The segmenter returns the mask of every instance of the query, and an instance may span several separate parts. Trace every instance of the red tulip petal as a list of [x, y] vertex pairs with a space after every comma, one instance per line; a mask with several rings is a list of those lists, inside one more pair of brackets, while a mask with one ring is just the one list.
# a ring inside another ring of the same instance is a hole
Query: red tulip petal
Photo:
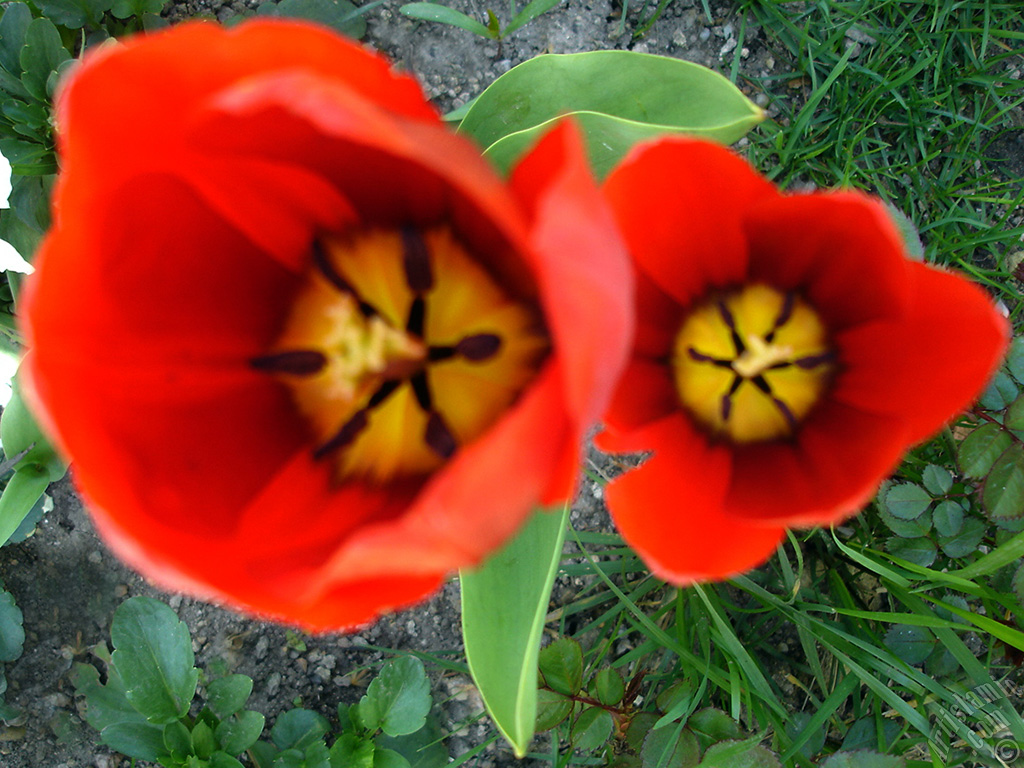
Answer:
[[604, 409], [627, 358], [633, 334], [632, 276], [624, 246], [616, 231], [615, 224], [589, 170], [582, 139], [574, 123], [565, 120], [543, 138], [514, 169], [511, 180], [513, 190], [527, 213], [545, 315], [566, 388], [566, 406], [577, 425], [580, 438]]
[[634, 548], [658, 577], [678, 585], [730, 577], [755, 567], [771, 555], [783, 538], [786, 529], [773, 525], [758, 525], [728, 514], [722, 507], [729, 483], [731, 458], [727, 447], [710, 445], [682, 414], [676, 414], [646, 427], [632, 436], [655, 454], [642, 465], [611, 481], [605, 489], [606, 499], [616, 525], [629, 545]]
[[635, 272], [636, 335], [634, 342], [634, 354], [642, 357], [653, 358], [666, 358], [671, 355], [676, 338], [687, 310], [678, 304], [654, 284], [652, 280], [643, 272]]
[[907, 443], [919, 443], [973, 402], [985, 386], [1005, 352], [1010, 332], [1007, 320], [997, 312], [985, 291], [958, 275], [913, 262], [909, 266], [913, 295], [907, 314], [897, 321], [875, 323], [854, 328], [838, 337], [844, 368], [835, 385], [834, 398], [866, 411], [892, 414], [908, 429]]
[[[637, 357], [631, 361], [620, 379], [604, 419], [605, 424], [615, 433], [629, 432], [680, 410], [680, 401], [669, 369], [666, 363]], [[621, 452], [641, 450], [643, 448], [612, 448], [616, 438], [605, 437], [600, 444], [601, 449]]]
[[907, 443], [906, 434], [900, 422], [890, 417], [864, 412], [836, 402], [824, 401], [801, 426], [797, 443], [779, 442], [734, 447], [734, 468], [724, 507], [732, 514], [753, 520], [791, 526], [808, 526], [834, 523], [858, 511], [872, 496], [880, 483], [897, 465]]
[[503, 418], [478, 440], [460, 449], [446, 466], [429, 480], [414, 502], [399, 519], [360, 526], [326, 572], [339, 581], [347, 574], [383, 575], [394, 572], [397, 563], [403, 572], [431, 574], [474, 564], [506, 540], [520, 527], [546, 489], [573, 438], [563, 409], [564, 387], [557, 365], [549, 364]]
[[613, 208], [638, 269], [647, 273], [662, 289], [685, 307], [714, 287], [723, 287], [743, 281], [747, 268], [748, 251], [741, 223], [742, 213], [755, 201], [779, 195], [773, 186], [741, 159], [723, 147], [702, 141], [673, 138], [651, 141], [635, 148], [606, 179], [604, 191]]
[[818, 312], [822, 314], [833, 332], [874, 319], [900, 316], [910, 299], [908, 268], [901, 237], [882, 203], [857, 192], [841, 192], [828, 194], [797, 195], [758, 202], [748, 213], [744, 222], [751, 249], [750, 276], [752, 281], [761, 281], [782, 289], [800, 290]]

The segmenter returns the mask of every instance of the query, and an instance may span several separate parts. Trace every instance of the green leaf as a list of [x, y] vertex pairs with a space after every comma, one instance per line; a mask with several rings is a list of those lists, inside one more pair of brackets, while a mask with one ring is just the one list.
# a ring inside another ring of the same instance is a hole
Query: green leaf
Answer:
[[233, 755], [238, 755], [249, 749], [257, 740], [262, 733], [265, 725], [265, 718], [263, 714], [249, 710], [245, 710], [224, 719], [215, 729], [214, 735], [221, 749]]
[[513, 34], [523, 26], [541, 15], [555, 8], [562, 0], [531, 0], [511, 21], [501, 33], [501, 37], [507, 37]]
[[375, 740], [378, 749], [388, 749], [400, 753], [409, 763], [411, 768], [446, 768], [452, 759], [445, 743], [445, 735], [442, 731], [438, 718], [431, 713], [423, 727], [414, 733], [397, 737], [389, 736], [385, 734], [379, 735]]
[[230, 755], [222, 751], [216, 751], [211, 756], [209, 760], [209, 768], [245, 768], [242, 763]]
[[537, 710], [537, 677], [539, 644], [555, 575], [560, 561], [568, 512], [567, 508], [558, 513], [536, 512], [513, 540], [476, 570], [461, 571], [463, 634], [469, 669], [491, 717], [519, 757], [524, 756], [534, 733]]
[[274, 761], [279, 752], [273, 745], [265, 741], [258, 741], [249, 748], [248, 753], [256, 768], [271, 768]]
[[12, 594], [5, 590], [0, 590], [0, 662], [12, 662], [18, 659], [22, 655], [25, 636], [22, 611], [18, 607]]
[[1024, 384], [1024, 337], [1019, 336], [1013, 339], [1004, 364], [1009, 373], [1019, 382]]
[[495, 38], [490, 29], [478, 21], [457, 10], [431, 2], [415, 2], [401, 6], [400, 12], [410, 18], [427, 21], [442, 23], [462, 29], [485, 38]]
[[741, 741], [728, 741], [720, 742], [709, 747], [699, 764], [699, 768], [783, 768], [778, 758], [767, 749], [757, 744], [758, 737]]
[[537, 696], [537, 717], [535, 729], [539, 732], [547, 731], [555, 727], [569, 716], [572, 709], [572, 700], [561, 694], [547, 689], [540, 689]]
[[1012, 438], [1000, 425], [992, 423], [986, 423], [971, 432], [961, 443], [958, 450], [960, 466], [964, 475], [971, 478], [982, 478], [988, 473], [998, 458], [1012, 443]]
[[1011, 583], [1011, 587], [1017, 599], [1020, 603], [1024, 604], [1024, 563], [1017, 568]]
[[807, 737], [798, 750], [799, 754], [803, 755], [808, 761], [812, 760], [824, 747], [826, 739], [826, 730], [822, 725], [815, 728], [811, 733], [807, 734], [812, 716], [809, 712], [797, 712], [792, 714], [785, 726], [785, 733], [794, 743], [798, 738]]
[[986, 532], [986, 524], [980, 520], [974, 519], [966, 519], [957, 534], [952, 536], [939, 536], [939, 544], [947, 557], [956, 558], [964, 557], [976, 551]]
[[1016, 443], [1006, 450], [995, 462], [985, 481], [982, 496], [982, 504], [992, 518], [1006, 519], [1024, 517], [1024, 447]]
[[983, 408], [993, 411], [1000, 411], [1007, 407], [1019, 395], [1019, 388], [1010, 376], [1000, 369], [996, 374], [986, 390], [979, 399], [979, 403]]
[[431, 706], [430, 686], [422, 662], [414, 657], [406, 656], [389, 661], [368, 687], [367, 694], [363, 696], [359, 704], [359, 716], [370, 729], [379, 728], [389, 735], [398, 736], [414, 733], [424, 726]]
[[887, 551], [895, 556], [920, 566], [927, 567], [933, 563], [937, 555], [937, 548], [928, 538], [911, 538], [907, 539], [896, 537], [887, 539], [886, 546]]
[[898, 519], [905, 520], [913, 520], [920, 516], [931, 504], [932, 498], [924, 489], [914, 483], [900, 483], [892, 486], [885, 494], [884, 503], [887, 510]]
[[613, 668], [603, 668], [596, 673], [592, 685], [592, 691], [598, 701], [607, 706], [616, 706], [621, 702], [625, 692], [625, 686], [621, 674]]
[[362, 738], [351, 732], [344, 732], [335, 742], [330, 749], [329, 756], [331, 768], [373, 768], [375, 746], [373, 741]]
[[[113, 16], [120, 19], [128, 19], [134, 17], [140, 18], [146, 14], [159, 14], [162, 10], [165, 4], [165, 0], [113, 0], [110, 6], [110, 11]], [[103, 0], [103, 2], [109, 2], [109, 0]]]
[[583, 656], [580, 644], [572, 638], [562, 637], [554, 641], [540, 651], [539, 658], [539, 668], [546, 686], [564, 695], [573, 696], [581, 691], [583, 679]]
[[242, 709], [251, 694], [253, 686], [253, 681], [250, 677], [240, 674], [232, 674], [213, 681], [207, 686], [206, 695], [207, 704], [212, 712], [220, 719], [224, 719]]
[[182, 762], [192, 753], [192, 742], [189, 730], [179, 719], [165, 725], [162, 733], [163, 743], [166, 750], [175, 761]]
[[702, 748], [706, 748], [715, 742], [740, 739], [742, 734], [738, 723], [726, 713], [718, 709], [712, 708], [705, 708], [692, 714], [687, 723], [688, 728], [692, 730], [698, 738]]
[[936, 645], [937, 641], [933, 634], [926, 627], [896, 624], [887, 631], [884, 641], [886, 647], [905, 663], [912, 665], [921, 663], [929, 656]]
[[61, 64], [70, 59], [70, 55], [64, 47], [59, 33], [53, 23], [45, 18], [36, 18], [30, 24], [26, 34], [25, 45], [20, 54], [20, 61], [23, 72], [21, 78], [23, 84], [30, 95], [40, 101], [46, 102], [52, 96], [47, 86], [51, 74], [59, 68]]
[[458, 129], [478, 142], [498, 168], [505, 170], [559, 118], [570, 113], [582, 127], [594, 173], [602, 178], [637, 141], [669, 133], [697, 135], [724, 143], [734, 143], [762, 119], [764, 114], [724, 77], [699, 65], [675, 59], [623, 51], [596, 51], [587, 53], [537, 56], [517, 66], [497, 79], [479, 96]]
[[963, 507], [957, 502], [950, 500], [946, 500], [939, 503], [934, 510], [932, 515], [935, 531], [941, 536], [949, 537], [957, 534], [963, 525], [964, 513]]
[[101, 741], [110, 748], [129, 757], [156, 762], [165, 752], [163, 741], [163, 731], [161, 727], [147, 722], [118, 722], [105, 727], [100, 733]]
[[304, 750], [311, 745], [319, 741], [329, 731], [329, 725], [326, 719], [317, 713], [309, 710], [299, 708], [287, 711], [279, 716], [272, 727], [270, 735], [275, 745], [282, 751], [290, 749]]
[[880, 506], [879, 510], [880, 516], [884, 523], [898, 536], [902, 538], [914, 538], [928, 535], [932, 525], [932, 513], [927, 510], [916, 518], [912, 520], [903, 520], [893, 515], [885, 506]]
[[38, 467], [44, 470], [52, 482], [58, 480], [66, 474], [67, 465], [49, 443], [28, 408], [22, 395], [19, 373], [15, 375], [12, 384], [12, 392], [11, 397], [0, 418], [0, 440], [6, 456], [11, 457], [26, 451], [23, 457], [14, 467], [18, 470], [31, 467]]
[[572, 725], [570, 738], [573, 748], [585, 753], [589, 753], [597, 749], [606, 743], [610, 737], [614, 724], [610, 714], [607, 710], [596, 707], [586, 707]]
[[195, 755], [202, 759], [208, 759], [216, 749], [213, 731], [206, 722], [200, 720], [194, 726], [191, 733], [191, 737], [192, 749]]
[[0, 495], [0, 545], [6, 542], [17, 530], [38, 501], [44, 494], [50, 483], [50, 476], [45, 469], [32, 464], [16, 471]]
[[171, 609], [159, 601], [145, 597], [133, 597], [121, 604], [115, 612], [111, 628], [111, 639], [115, 649], [111, 661], [124, 684], [128, 701], [152, 723], [165, 724], [186, 715], [196, 690], [198, 676], [188, 630]]
[[651, 730], [644, 739], [641, 754], [641, 768], [691, 768], [700, 762], [700, 747], [696, 735], [688, 728], [681, 728], [677, 725]]
[[373, 768], [411, 768], [408, 760], [399, 753], [393, 750], [377, 748], [374, 753], [374, 757]]
[[102, 732], [110, 725], [129, 723], [148, 725], [145, 717], [136, 710], [127, 699], [124, 686], [115, 670], [108, 667], [108, 679], [106, 685], [100, 685], [98, 671], [92, 664], [74, 663], [70, 675], [71, 681], [77, 692], [85, 697], [85, 720], [95, 729]]
[[16, 2], [7, 5], [0, 20], [0, 66], [11, 75], [20, 76], [21, 70], [20, 54], [23, 47], [28, 29], [32, 21], [32, 12], [25, 3]]
[[110, 10], [112, 0], [35, 0], [46, 17], [56, 24], [72, 29], [80, 29], [88, 24], [94, 26], [99, 25], [105, 12]]
[[953, 478], [950, 472], [943, 467], [929, 463], [924, 469], [922, 475], [922, 481], [927, 491], [935, 496], [939, 496], [948, 493], [952, 486], [953, 482]]
[[1008, 408], [1005, 414], [1003, 421], [1004, 426], [1017, 432], [1024, 431], [1024, 394], [1015, 399]]
[[883, 755], [872, 751], [861, 750], [852, 752], [836, 752], [823, 763], [820, 768], [903, 768], [905, 761], [902, 757]]

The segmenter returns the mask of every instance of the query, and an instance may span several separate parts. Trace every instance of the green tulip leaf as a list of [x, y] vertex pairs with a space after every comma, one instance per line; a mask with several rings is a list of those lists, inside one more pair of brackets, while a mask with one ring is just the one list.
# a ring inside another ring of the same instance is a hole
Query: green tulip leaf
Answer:
[[457, 10], [439, 4], [428, 2], [414, 2], [402, 6], [399, 11], [407, 17], [415, 19], [441, 23], [459, 28], [485, 38], [490, 38], [494, 37], [489, 28], [478, 21]]
[[534, 733], [537, 714], [537, 681], [539, 645], [552, 587], [562, 551], [568, 508], [559, 513], [537, 512], [514, 539], [477, 569], [461, 571], [463, 636], [469, 668], [491, 718], [519, 756], [525, 755]]
[[594, 173], [602, 178], [636, 142], [666, 134], [696, 135], [728, 144], [736, 141], [763, 119], [763, 113], [723, 76], [699, 65], [675, 59], [625, 51], [596, 51], [587, 53], [538, 56], [513, 68], [493, 82], [476, 100], [458, 130], [477, 141], [498, 168], [505, 170], [557, 120], [566, 114], [573, 116], [582, 127]]

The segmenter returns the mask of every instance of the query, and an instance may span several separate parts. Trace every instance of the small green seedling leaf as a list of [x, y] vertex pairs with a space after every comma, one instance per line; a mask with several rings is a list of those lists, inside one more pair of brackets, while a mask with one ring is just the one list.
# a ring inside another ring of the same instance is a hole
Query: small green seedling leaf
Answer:
[[979, 403], [983, 408], [993, 411], [1000, 411], [1007, 407], [1019, 395], [1019, 388], [1010, 376], [1004, 371], [1000, 370], [996, 374], [986, 390], [979, 399]]
[[562, 0], [531, 0], [511, 21], [501, 32], [501, 37], [506, 38], [514, 33], [523, 26], [533, 20], [556, 7]]
[[159, 601], [145, 597], [134, 597], [121, 604], [115, 612], [111, 628], [111, 639], [115, 649], [112, 655], [112, 663], [124, 684], [128, 701], [153, 724], [165, 724], [186, 715], [196, 690], [198, 676], [188, 630], [171, 609]]
[[253, 681], [249, 676], [238, 674], [232, 674], [213, 681], [207, 686], [206, 695], [207, 704], [212, 712], [220, 719], [224, 719], [242, 709], [251, 694], [253, 686]]
[[22, 655], [25, 636], [22, 611], [18, 607], [12, 594], [5, 590], [0, 590], [0, 662], [12, 662], [18, 659]]
[[555, 576], [560, 561], [569, 509], [557, 513], [536, 512], [514, 539], [477, 569], [460, 571], [462, 590], [462, 618], [466, 655], [471, 673], [492, 719], [520, 757], [525, 754], [532, 739], [537, 718], [537, 678], [539, 645]]
[[368, 715], [363, 722], [368, 725], [372, 722], [389, 736], [400, 736], [414, 733], [424, 726], [431, 706], [430, 687], [422, 662], [410, 655], [389, 661], [368, 687], [367, 694], [363, 696], [359, 704], [360, 717], [369, 712], [375, 713], [371, 719]]
[[572, 709], [572, 700], [557, 692], [545, 689], [540, 689], [537, 696], [537, 710], [536, 731], [541, 732], [552, 729], [567, 718]]
[[976, 551], [986, 532], [986, 524], [980, 520], [974, 519], [966, 519], [959, 530], [954, 536], [939, 536], [939, 543], [943, 551], [948, 557], [955, 558], [964, 557]]
[[928, 492], [934, 496], [940, 496], [949, 492], [953, 484], [953, 478], [950, 472], [942, 466], [931, 464], [925, 467], [922, 474], [922, 481], [925, 488]]
[[457, 10], [439, 4], [428, 2], [415, 2], [401, 6], [400, 12], [410, 18], [441, 23], [459, 28], [485, 38], [494, 38], [490, 29], [478, 21]]
[[572, 638], [563, 637], [556, 640], [541, 650], [539, 658], [539, 668], [546, 686], [564, 695], [573, 696], [581, 691], [583, 679], [583, 656], [580, 644]]
[[886, 547], [887, 551], [895, 556], [920, 566], [927, 567], [933, 563], [937, 555], [937, 549], [934, 543], [926, 538], [908, 538], [892, 537], [887, 540]]
[[937, 641], [933, 634], [925, 627], [897, 624], [891, 627], [886, 634], [884, 642], [886, 647], [905, 663], [912, 665], [921, 663], [929, 656], [936, 645]]
[[986, 423], [971, 432], [960, 444], [958, 454], [961, 469], [964, 475], [970, 478], [981, 478], [987, 475], [998, 458], [1012, 443], [1012, 437], [996, 423]]
[[625, 693], [625, 686], [621, 674], [613, 668], [603, 668], [595, 675], [592, 686], [592, 690], [598, 701], [607, 706], [616, 706], [621, 703]]
[[329, 756], [331, 768], [373, 768], [375, 748], [374, 742], [349, 731], [342, 733], [330, 749]]
[[458, 129], [476, 141], [499, 169], [505, 171], [559, 119], [570, 114], [582, 129], [593, 171], [602, 178], [636, 142], [657, 136], [678, 133], [696, 135], [724, 143], [733, 143], [764, 118], [764, 114], [724, 77], [704, 67], [675, 59], [625, 51], [596, 51], [587, 53], [537, 56], [517, 66], [497, 79], [477, 98]]
[[51, 21], [45, 18], [35, 18], [28, 27], [24, 46], [20, 54], [20, 61], [23, 72], [21, 78], [24, 87], [32, 97], [41, 102], [45, 102], [53, 95], [47, 88], [51, 73], [55, 72], [66, 61], [70, 59], [70, 55], [64, 47], [59, 33]]
[[[112, 0], [110, 7], [111, 14], [117, 18], [122, 19], [128, 19], [133, 17], [140, 18], [146, 14], [159, 14], [165, 4], [165, 0]], [[102, 2], [109, 2], [109, 0], [102, 0]]]
[[271, 737], [275, 745], [282, 751], [292, 749], [303, 751], [323, 738], [330, 728], [327, 720], [316, 712], [300, 708], [287, 711], [278, 717], [271, 730]]
[[208, 762], [208, 768], [245, 768], [240, 761], [223, 751], [218, 750], [212, 754]]
[[177, 762], [184, 762], [192, 752], [192, 742], [189, 730], [181, 721], [177, 720], [165, 725], [163, 729], [163, 743], [169, 755]]
[[32, 13], [27, 4], [20, 2], [15, 2], [6, 6], [0, 21], [0, 67], [12, 76], [19, 77], [22, 71], [20, 59], [21, 50], [25, 43], [26, 35], [33, 18]]
[[884, 499], [886, 509], [897, 518], [904, 520], [914, 520], [926, 511], [932, 502], [931, 496], [921, 487], [912, 483], [901, 483], [893, 486], [886, 492]]
[[939, 503], [933, 511], [933, 524], [936, 532], [941, 536], [949, 537], [954, 536], [961, 530], [964, 519], [964, 511], [962, 506], [954, 501], [946, 500]]
[[727, 714], [721, 710], [713, 708], [705, 708], [692, 714], [686, 724], [695, 734], [698, 738], [701, 748], [705, 749], [712, 744], [720, 741], [741, 739], [742, 733], [737, 722]]
[[401, 754], [393, 750], [381, 748], [376, 748], [374, 756], [373, 768], [411, 768], [409, 761]]
[[1015, 444], [1006, 450], [995, 462], [985, 481], [982, 496], [982, 502], [988, 513], [994, 519], [1012, 519], [1024, 516], [1024, 448], [1019, 444]]
[[56, 24], [72, 29], [80, 29], [88, 24], [96, 26], [100, 23], [104, 13], [111, 8], [111, 0], [35, 0], [46, 17]]
[[641, 752], [641, 768], [692, 768], [698, 764], [700, 757], [700, 747], [696, 735], [688, 728], [681, 728], [677, 725], [659, 728], [649, 731], [644, 740]]
[[265, 718], [263, 714], [250, 710], [244, 710], [225, 719], [215, 728], [214, 735], [221, 749], [229, 754], [238, 755], [251, 748], [262, 733], [265, 725]]
[[451, 756], [444, 742], [445, 737], [437, 717], [431, 714], [423, 727], [414, 733], [398, 737], [394, 737], [383, 734], [375, 738], [376, 748], [393, 750], [406, 758], [412, 768], [446, 768], [451, 761]]
[[194, 725], [191, 734], [191, 741], [193, 753], [198, 757], [202, 759], [208, 759], [212, 755], [216, 748], [213, 730], [206, 722], [201, 720]]
[[914, 519], [910, 520], [904, 520], [896, 517], [889, 511], [888, 507], [883, 505], [879, 509], [880, 516], [884, 523], [898, 536], [904, 538], [914, 538], [927, 536], [931, 529], [932, 523], [932, 513], [928, 510]]
[[111, 749], [133, 758], [155, 762], [166, 752], [163, 742], [163, 735], [160, 727], [147, 722], [139, 723], [122, 722], [112, 724], [101, 731], [101, 741]]
[[572, 725], [570, 739], [574, 748], [584, 753], [589, 753], [606, 743], [610, 737], [614, 724], [610, 713], [606, 710], [595, 707], [586, 707]]

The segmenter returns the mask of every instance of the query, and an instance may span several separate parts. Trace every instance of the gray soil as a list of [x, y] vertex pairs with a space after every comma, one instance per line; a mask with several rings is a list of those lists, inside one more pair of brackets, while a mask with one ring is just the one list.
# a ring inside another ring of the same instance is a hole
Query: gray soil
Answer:
[[[6, 667], [9, 684], [6, 701], [24, 711], [22, 719], [0, 727], [0, 764], [5, 768], [107, 768], [130, 764], [98, 742], [97, 734], [84, 721], [67, 673], [74, 661], [93, 661], [88, 648], [108, 639], [112, 612], [127, 596], [152, 595], [166, 601], [191, 628], [198, 665], [218, 674], [230, 671], [250, 675], [256, 682], [249, 706], [267, 715], [269, 727], [276, 715], [299, 704], [331, 717], [337, 703], [357, 701], [369, 678], [359, 670], [378, 667], [387, 655], [376, 648], [423, 652], [457, 660], [461, 658], [458, 585], [452, 581], [427, 605], [384, 619], [357, 635], [300, 637], [281, 627], [252, 621], [214, 606], [159, 592], [121, 565], [98, 540], [70, 482], [66, 480], [51, 488], [54, 505], [31, 538], [0, 551], [0, 575], [23, 609], [27, 635], [24, 656]], [[621, 29], [620, 6], [605, 0], [566, 0], [553, 11], [531, 23], [501, 45], [440, 24], [414, 22], [399, 13], [400, 0], [390, 0], [369, 12], [367, 42], [419, 77], [428, 95], [445, 111], [466, 102], [507, 69], [538, 54], [617, 48], [663, 54], [700, 63], [727, 73], [734, 58], [740, 21], [734, 2], [711, 2], [712, 22], [707, 19], [700, 1], [674, 0], [643, 40], [631, 42], [632, 17]], [[480, 715], [482, 702], [467, 676], [430, 668], [434, 701], [453, 758], [486, 741], [494, 732]], [[765, 88], [787, 89], [785, 79], [765, 80], [782, 68], [752, 18], [740, 55], [740, 86], [772, 115], [777, 98], [792, 98], [788, 93], [770, 94]], [[173, 18], [209, 13], [224, 21], [254, 9], [240, 0], [187, 0], [169, 11]], [[598, 486], [585, 479], [574, 511], [577, 528], [608, 529]], [[497, 740], [474, 758], [474, 765], [490, 766], [512, 763], [511, 753]], [[487, 18], [484, 0], [456, 0], [447, 3], [479, 19]], [[556, 603], [569, 601], [582, 585], [564, 578], [556, 591]], [[1020, 160], [1021, 144], [1015, 141], [999, 148]]]

